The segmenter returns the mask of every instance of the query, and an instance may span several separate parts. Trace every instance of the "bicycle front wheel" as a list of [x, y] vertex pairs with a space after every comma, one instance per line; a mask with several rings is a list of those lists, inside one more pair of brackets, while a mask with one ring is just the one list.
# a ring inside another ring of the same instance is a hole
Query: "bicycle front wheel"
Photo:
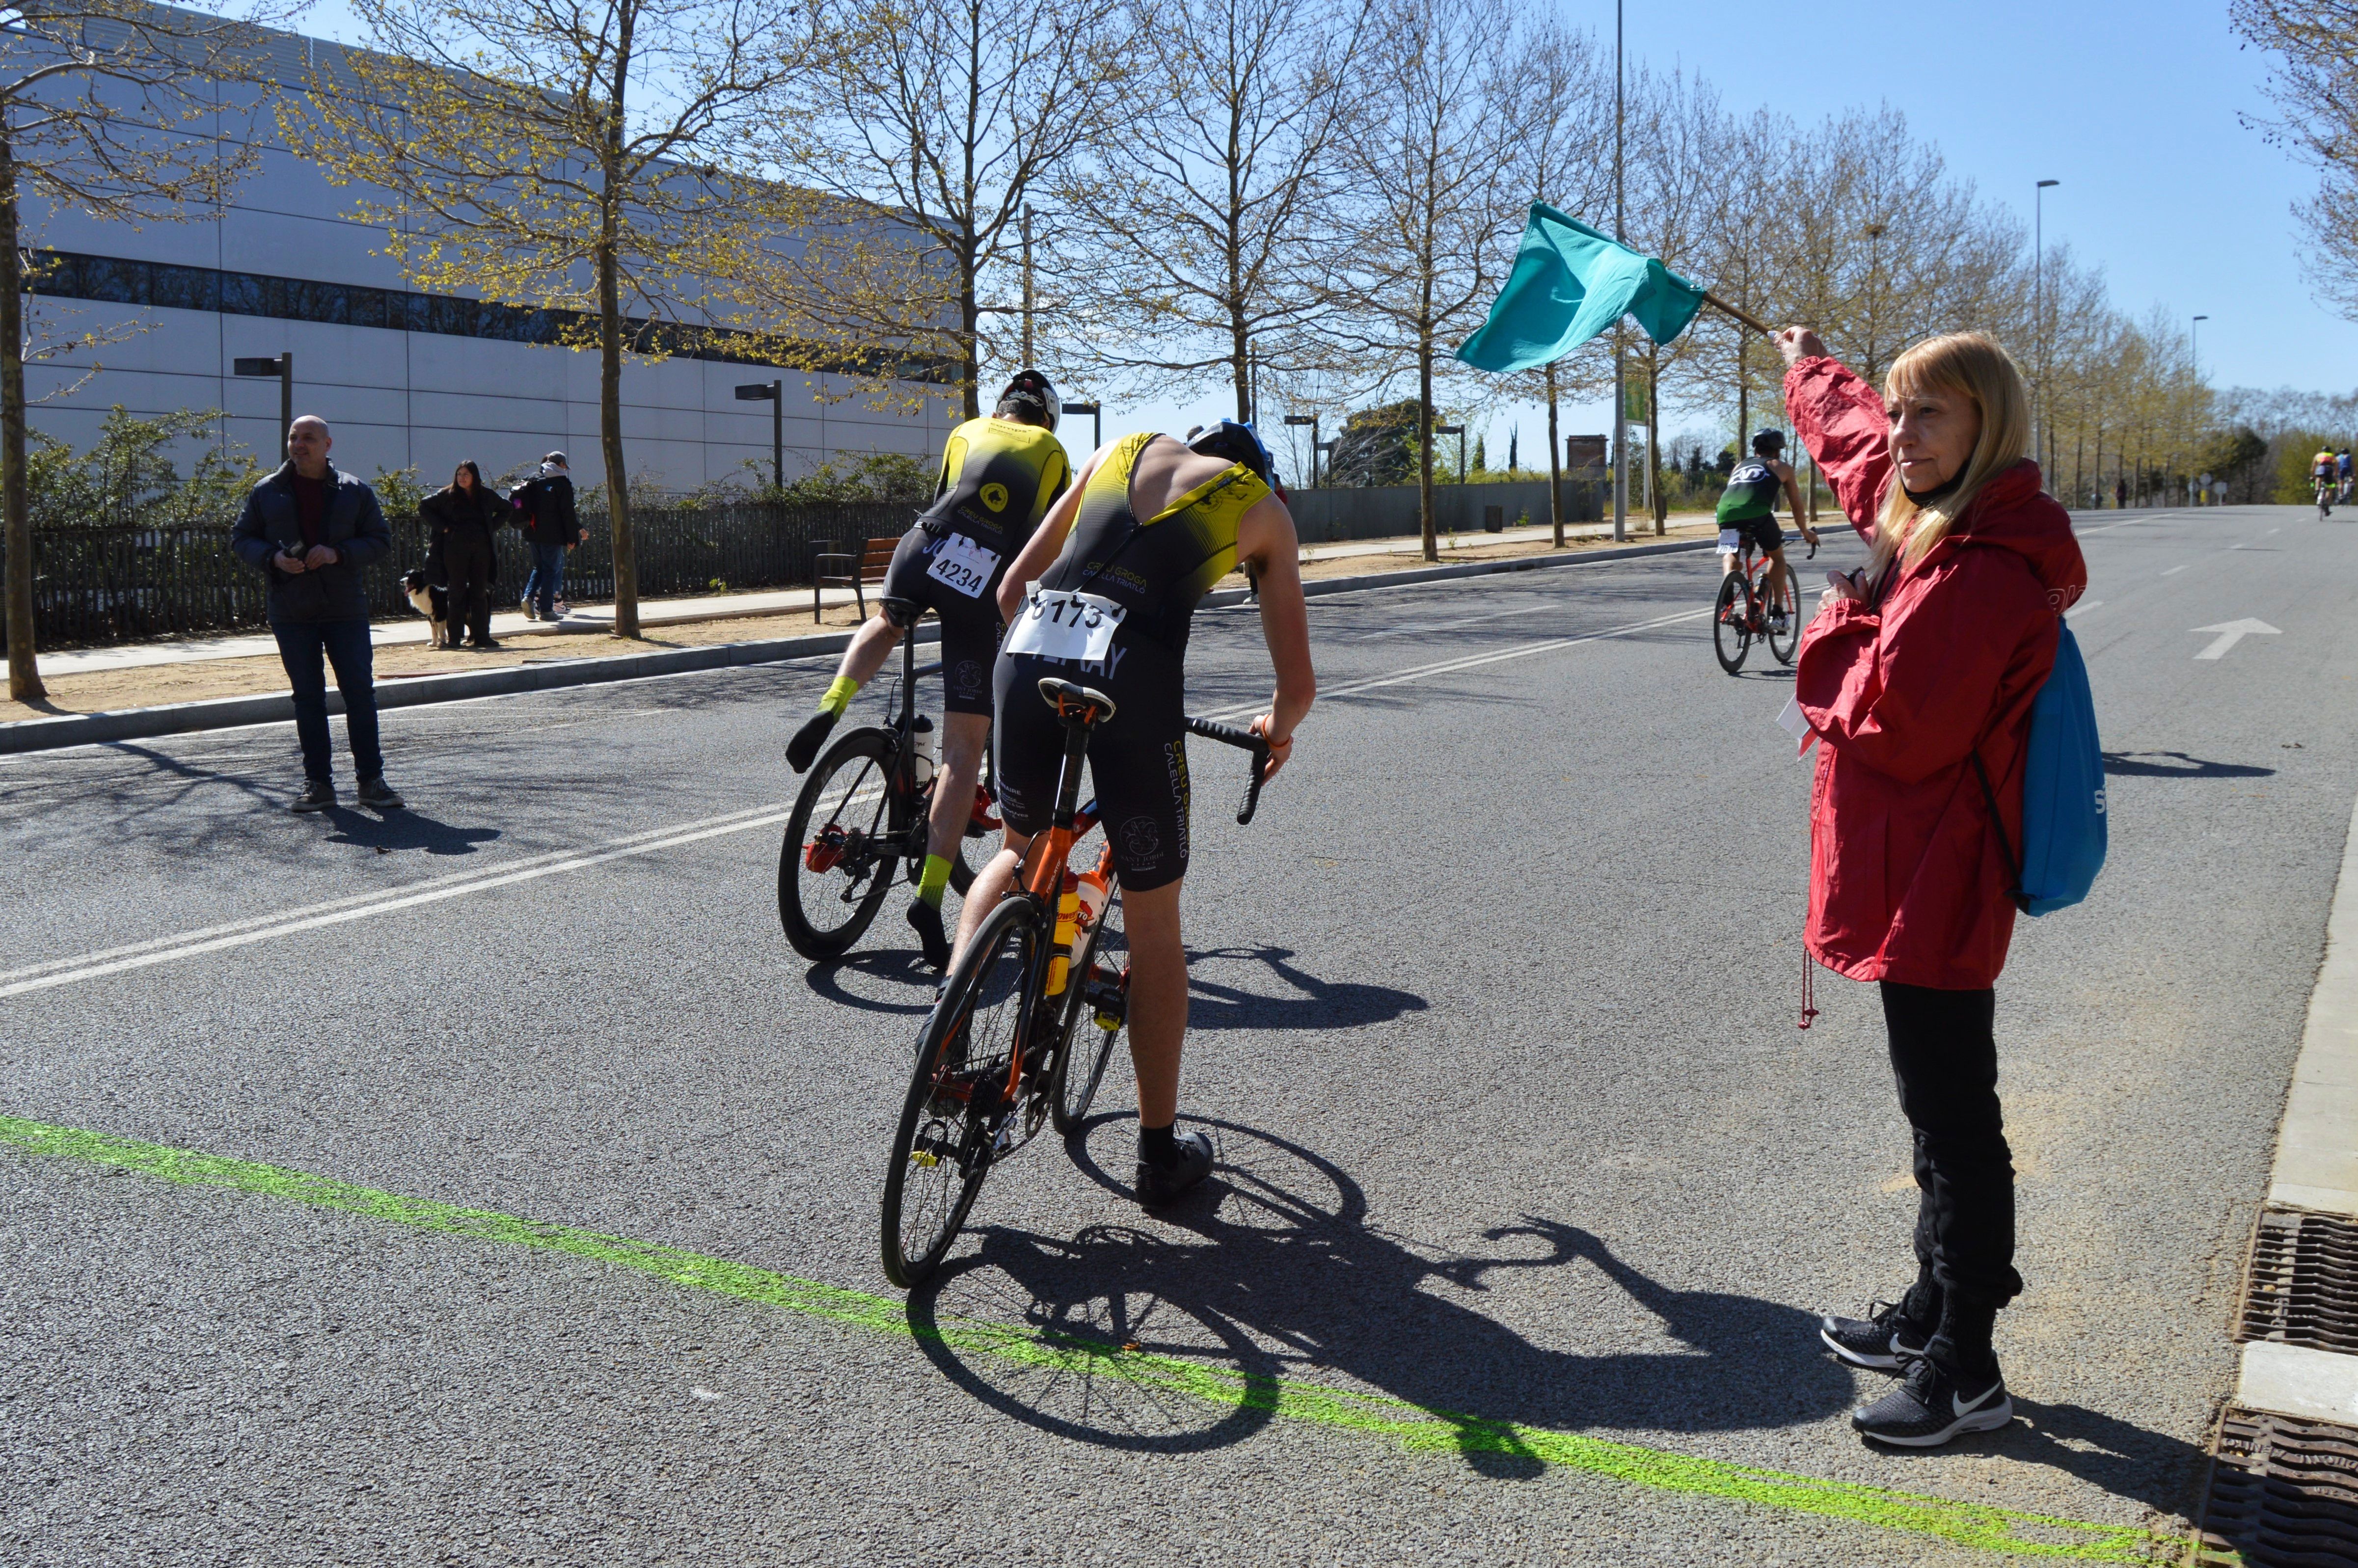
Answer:
[[1127, 984], [1130, 956], [1123, 922], [1120, 888], [1118, 881], [1110, 887], [1107, 904], [1070, 968], [1057, 1058], [1052, 1078], [1051, 1116], [1056, 1133], [1067, 1136], [1084, 1123], [1108, 1066], [1115, 1043], [1126, 1020]]
[[1731, 571], [1723, 579], [1714, 606], [1713, 632], [1715, 654], [1725, 672], [1732, 676], [1739, 673], [1747, 657], [1751, 638], [1753, 606], [1748, 581], [1740, 571]]
[[1771, 653], [1781, 665], [1790, 667], [1794, 664], [1801, 626], [1798, 600], [1798, 584], [1790, 571], [1783, 575], [1782, 589], [1786, 600], [1781, 623], [1773, 609], [1766, 611], [1767, 629], [1766, 639]]
[[882, 1206], [882, 1247], [884, 1273], [894, 1285], [912, 1289], [936, 1271], [965, 1222], [993, 1158], [1001, 1130], [1015, 1108], [1007, 1097], [1008, 1077], [1033, 989], [1033, 961], [1042, 939], [1037, 905], [1028, 897], [1011, 896], [991, 911], [953, 968], [919, 1037], [913, 1076], [892, 1147]]
[[895, 747], [888, 730], [871, 727], [854, 730], [837, 741], [814, 767], [795, 802], [782, 845], [778, 871], [778, 909], [783, 928], [795, 952], [818, 962], [840, 957], [868, 929], [892, 883], [899, 860], [898, 845], [892, 841], [888, 793]]

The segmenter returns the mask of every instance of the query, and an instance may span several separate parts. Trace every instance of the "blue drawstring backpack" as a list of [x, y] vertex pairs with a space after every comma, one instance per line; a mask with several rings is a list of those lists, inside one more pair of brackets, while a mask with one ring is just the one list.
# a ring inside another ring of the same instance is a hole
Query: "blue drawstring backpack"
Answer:
[[2017, 859], [2006, 835], [1992, 785], [1976, 748], [1973, 762], [2015, 881], [2009, 894], [2025, 913], [2037, 917], [2083, 901], [2104, 861], [2108, 844], [2104, 763], [2085, 665], [2068, 623], [2061, 627], [2053, 669], [2034, 700], [2024, 759], [2021, 858]]

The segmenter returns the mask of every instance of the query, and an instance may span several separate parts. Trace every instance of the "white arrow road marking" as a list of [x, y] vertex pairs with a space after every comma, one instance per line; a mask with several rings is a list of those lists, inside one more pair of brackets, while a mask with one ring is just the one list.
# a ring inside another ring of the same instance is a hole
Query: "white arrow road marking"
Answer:
[[2197, 660], [2220, 660], [2246, 635], [2281, 635], [2280, 630], [2258, 620], [2247, 619], [2190, 629], [2198, 633], [2207, 632], [2220, 633], [2214, 640], [2193, 656]]

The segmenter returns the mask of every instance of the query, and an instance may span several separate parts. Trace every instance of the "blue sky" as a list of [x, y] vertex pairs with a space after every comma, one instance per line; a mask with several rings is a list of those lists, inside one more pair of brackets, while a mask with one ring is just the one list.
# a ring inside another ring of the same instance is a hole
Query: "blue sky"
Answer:
[[[1805, 121], [1850, 106], [1888, 102], [1908, 113], [1915, 134], [1939, 146], [1953, 171], [2028, 219], [2035, 180], [2060, 179], [2046, 198], [2046, 233], [2107, 275], [2116, 304], [2138, 315], [2158, 301], [2183, 318], [2203, 313], [2200, 355], [2213, 384], [2345, 392], [2358, 385], [2358, 327], [2315, 303], [2300, 277], [2289, 207], [2313, 189], [2312, 175], [2238, 122], [2238, 114], [2263, 112], [2264, 60], [2230, 34], [2224, 0], [2145, 0], [2138, 5], [1984, 0], [1974, 5], [1867, 4], [1863, 0], [1684, 0], [1678, 5], [1628, 0], [1626, 46], [1630, 60], [1701, 71], [1738, 113], [1765, 103]], [[1108, 406], [1108, 437], [1148, 427], [1177, 430], [1220, 411], [1227, 400], [1209, 395], [1119, 401]], [[1491, 450], [1502, 460], [1509, 425], [1519, 422], [1528, 450], [1543, 457], [1543, 412], [1505, 409], [1490, 424]], [[1565, 16], [1609, 42], [1614, 20], [1609, 0], [1560, 0]], [[349, 38], [352, 24], [336, 0], [328, 0], [307, 18], [306, 30]], [[1570, 412], [1568, 430], [1606, 428], [1610, 400]], [[1086, 447], [1088, 423], [1074, 418], [1064, 428], [1068, 447]]]
[[[1862, 0], [1683, 0], [1678, 5], [1628, 0], [1625, 40], [1629, 59], [1701, 71], [1739, 113], [1764, 104], [1805, 121], [1847, 106], [1890, 103], [1988, 198], [2012, 204], [2028, 225], [2035, 181], [2055, 178], [2044, 209], [2048, 239], [2069, 241], [2080, 264], [2104, 269], [2117, 305], [2138, 315], [2158, 301], [2184, 318], [2201, 312], [2201, 361], [2212, 384], [2346, 392], [2358, 385], [2358, 327], [2314, 302], [2300, 276], [2289, 206], [2314, 189], [2313, 176], [2238, 122], [2238, 113], [2263, 112], [2264, 61], [2229, 32], [2225, 0], [1979, 1], [1975, 5], [1866, 4]], [[1181, 428], [1217, 409], [1217, 397], [1120, 409], [1108, 429]], [[1502, 462], [1508, 427], [1519, 419], [1529, 462], [1544, 459], [1544, 411], [1506, 409], [1491, 422], [1491, 453]], [[1614, 11], [1596, 0], [1563, 0], [1563, 15], [1610, 41]], [[1609, 399], [1571, 416], [1568, 429], [1607, 429]]]

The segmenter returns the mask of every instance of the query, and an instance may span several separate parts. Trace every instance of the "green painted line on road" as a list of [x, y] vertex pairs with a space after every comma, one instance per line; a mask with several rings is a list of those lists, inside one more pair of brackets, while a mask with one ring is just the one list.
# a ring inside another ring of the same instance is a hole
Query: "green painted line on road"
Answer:
[[753, 1303], [1022, 1365], [1090, 1375], [1108, 1375], [1220, 1407], [1266, 1410], [1284, 1419], [1392, 1439], [1412, 1452], [1502, 1453], [1664, 1491], [1725, 1498], [1942, 1539], [1963, 1546], [2021, 1555], [2148, 1564], [2176, 1554], [2182, 1541], [2134, 1527], [2100, 1524], [1798, 1475], [1419, 1406], [1387, 1396], [1228, 1372], [1170, 1356], [1127, 1351], [1101, 1342], [970, 1319], [913, 1325], [902, 1300], [806, 1281], [684, 1249], [364, 1187], [290, 1169], [0, 1115], [0, 1145], [127, 1170], [181, 1184], [222, 1188], [348, 1213], [417, 1230], [568, 1254]]

